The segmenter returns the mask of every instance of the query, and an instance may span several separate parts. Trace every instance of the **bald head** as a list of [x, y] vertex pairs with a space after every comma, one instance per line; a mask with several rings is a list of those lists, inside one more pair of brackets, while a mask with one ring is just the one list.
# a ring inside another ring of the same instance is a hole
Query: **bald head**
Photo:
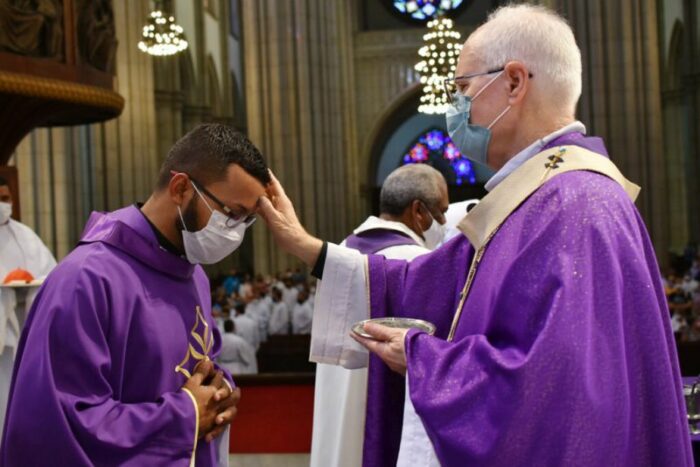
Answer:
[[447, 189], [446, 183], [442, 174], [431, 166], [424, 164], [410, 164], [394, 170], [387, 178], [382, 186], [380, 197], [380, 213], [395, 216], [401, 216], [414, 200], [423, 201], [429, 209], [439, 211], [442, 198], [446, 197]]

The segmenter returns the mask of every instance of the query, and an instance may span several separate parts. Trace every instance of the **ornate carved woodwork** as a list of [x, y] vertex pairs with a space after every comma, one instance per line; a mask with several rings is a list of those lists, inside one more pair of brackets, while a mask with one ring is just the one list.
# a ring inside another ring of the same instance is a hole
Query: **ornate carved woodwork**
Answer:
[[92, 123], [114, 118], [120, 114], [124, 104], [123, 98], [114, 91], [115, 56], [117, 44], [111, 0], [0, 0], [0, 124], [4, 130], [0, 134], [0, 165], [6, 164], [20, 140], [34, 128]]

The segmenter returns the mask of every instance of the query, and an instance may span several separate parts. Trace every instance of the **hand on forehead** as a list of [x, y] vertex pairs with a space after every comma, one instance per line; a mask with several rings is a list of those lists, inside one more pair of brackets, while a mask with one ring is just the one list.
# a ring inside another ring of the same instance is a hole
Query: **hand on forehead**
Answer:
[[256, 211], [259, 198], [266, 193], [266, 187], [258, 180], [246, 172], [238, 165], [232, 164], [229, 168], [225, 179], [213, 182], [207, 186], [207, 189], [218, 198], [227, 206], [238, 214], [250, 214]]

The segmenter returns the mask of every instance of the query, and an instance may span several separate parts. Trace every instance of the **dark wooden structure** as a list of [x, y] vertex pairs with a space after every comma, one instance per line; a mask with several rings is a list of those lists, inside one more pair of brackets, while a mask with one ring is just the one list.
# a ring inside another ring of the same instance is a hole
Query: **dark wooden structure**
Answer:
[[34, 128], [92, 123], [114, 118], [120, 114], [125, 100], [114, 89], [115, 62], [117, 42], [111, 0], [0, 0], [0, 129], [0, 167], [6, 165], [19, 142]]
[[267, 341], [262, 344], [257, 354], [259, 373], [309, 373], [313, 374], [315, 371], [315, 364], [309, 361], [310, 335], [280, 335], [276, 336], [269, 336]]

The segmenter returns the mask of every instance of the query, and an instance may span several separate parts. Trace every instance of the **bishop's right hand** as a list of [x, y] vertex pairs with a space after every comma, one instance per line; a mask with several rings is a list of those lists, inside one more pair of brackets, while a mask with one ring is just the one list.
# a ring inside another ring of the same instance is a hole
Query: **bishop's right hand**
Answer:
[[258, 212], [264, 219], [277, 243], [282, 249], [304, 261], [308, 265], [313, 267], [324, 243], [307, 233], [299, 221], [292, 204], [275, 175], [270, 171], [272, 181], [267, 189], [267, 195], [260, 198], [258, 204]]

